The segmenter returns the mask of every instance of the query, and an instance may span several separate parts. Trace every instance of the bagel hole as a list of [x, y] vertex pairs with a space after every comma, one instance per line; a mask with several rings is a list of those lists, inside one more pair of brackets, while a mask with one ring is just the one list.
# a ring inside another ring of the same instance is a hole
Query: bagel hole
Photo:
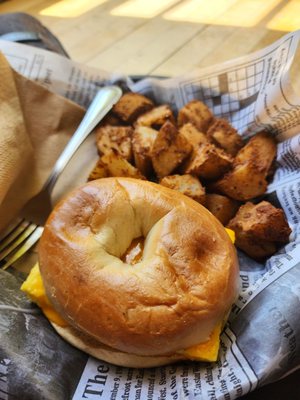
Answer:
[[121, 258], [122, 261], [127, 264], [133, 265], [137, 263], [141, 260], [143, 254], [145, 238], [143, 237], [139, 237], [134, 239], [133, 239], [130, 245], [126, 251]]

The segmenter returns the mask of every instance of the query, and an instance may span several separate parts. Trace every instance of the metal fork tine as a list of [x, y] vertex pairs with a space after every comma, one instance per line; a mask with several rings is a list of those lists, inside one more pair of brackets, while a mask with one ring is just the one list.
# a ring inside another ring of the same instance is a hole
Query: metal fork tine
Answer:
[[36, 228], [26, 241], [22, 243], [22, 246], [8, 258], [7, 258], [5, 262], [2, 266], [2, 269], [5, 270], [14, 263], [21, 257], [38, 241], [42, 234], [44, 228], [39, 226], [34, 225], [36, 226]]
[[14, 239], [18, 237], [30, 224], [30, 222], [23, 219], [18, 223], [1, 239], [0, 244], [0, 254], [12, 241], [13, 243]]
[[17, 239], [12, 242], [6, 247], [4, 249], [0, 254], [0, 261], [2, 261], [4, 259], [11, 253], [20, 245], [25, 241], [27, 237], [29, 237], [36, 228], [38, 226], [35, 224], [29, 223], [29, 224], [25, 230], [17, 237]]
[[0, 239], [1, 242], [9, 236], [10, 236], [13, 231], [23, 222], [25, 221], [25, 218], [23, 217], [18, 217], [3, 231], [5, 232], [1, 232]]

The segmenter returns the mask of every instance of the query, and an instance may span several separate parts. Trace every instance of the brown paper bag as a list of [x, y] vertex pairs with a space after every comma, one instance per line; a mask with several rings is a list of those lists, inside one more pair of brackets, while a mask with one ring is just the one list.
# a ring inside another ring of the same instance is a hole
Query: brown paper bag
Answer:
[[70, 137], [74, 133], [84, 114], [84, 109], [59, 95], [54, 94], [38, 84], [23, 77], [11, 69], [4, 56], [0, 52], [0, 162], [0, 232], [7, 226], [30, 197], [38, 192], [47, 178], [56, 160]]

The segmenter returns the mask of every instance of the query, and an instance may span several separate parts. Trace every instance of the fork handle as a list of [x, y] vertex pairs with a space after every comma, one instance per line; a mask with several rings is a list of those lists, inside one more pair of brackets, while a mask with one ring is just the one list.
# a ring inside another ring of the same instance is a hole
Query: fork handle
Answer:
[[87, 110], [80, 124], [56, 162], [44, 186], [50, 192], [51, 192], [58, 178], [78, 148], [95, 127], [110, 110], [114, 104], [118, 101], [122, 94], [122, 92], [120, 88], [116, 86], [108, 86], [100, 89], [97, 93]]

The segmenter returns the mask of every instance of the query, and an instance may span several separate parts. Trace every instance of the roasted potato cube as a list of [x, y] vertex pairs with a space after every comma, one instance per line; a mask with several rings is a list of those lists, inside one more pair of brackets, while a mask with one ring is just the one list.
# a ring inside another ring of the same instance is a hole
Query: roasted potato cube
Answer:
[[277, 162], [275, 157], [268, 171], [267, 175], [266, 179], [270, 182], [274, 176], [275, 173], [277, 168]]
[[252, 163], [248, 163], [236, 166], [233, 170], [228, 172], [219, 180], [209, 187], [211, 190], [219, 192], [228, 196], [233, 199], [240, 201], [246, 201], [261, 195], [265, 193], [267, 186], [267, 182], [265, 178], [265, 174], [257, 170], [256, 165]]
[[160, 182], [160, 184], [167, 187], [178, 191], [193, 199], [201, 204], [205, 204], [205, 189], [197, 178], [188, 174], [183, 175], [172, 175], [164, 177]]
[[109, 152], [113, 149], [117, 151], [121, 156], [129, 161], [132, 159], [132, 151], [131, 138], [133, 130], [131, 127], [120, 126], [116, 126], [104, 125], [106, 126], [99, 127], [96, 131], [96, 143], [100, 156]]
[[145, 179], [145, 177], [140, 173], [138, 169], [133, 166], [125, 159], [121, 156], [115, 151], [111, 151], [101, 157], [101, 162], [105, 167], [107, 171], [109, 177], [128, 177], [140, 179]]
[[250, 139], [246, 145], [239, 151], [234, 160], [234, 165], [244, 164], [249, 162], [253, 163], [256, 167], [258, 171], [264, 172], [266, 177], [276, 156], [277, 149], [275, 139], [267, 132], [263, 131], [258, 133]]
[[111, 112], [109, 112], [102, 120], [99, 124], [99, 127], [102, 126], [108, 125], [113, 126], [120, 126], [124, 125], [124, 122], [121, 120], [115, 115]]
[[286, 243], [288, 242], [291, 231], [284, 214], [283, 210], [275, 207], [267, 201], [261, 201], [260, 203], [256, 204], [249, 202], [240, 207], [238, 212], [235, 217], [230, 221], [229, 225], [232, 227], [237, 227], [242, 229], [246, 233], [263, 240]]
[[237, 211], [239, 207], [239, 203], [225, 196], [217, 194], [206, 194], [206, 202], [205, 206], [221, 223], [225, 226], [233, 218]]
[[234, 166], [233, 170], [227, 173], [222, 179], [215, 183], [214, 189], [236, 200], [245, 201], [261, 195], [265, 193], [267, 186], [267, 178], [276, 155], [276, 144], [273, 138], [266, 132], [259, 132], [256, 136], [252, 137], [249, 141], [238, 153], [234, 160]]
[[206, 133], [209, 126], [213, 120], [213, 115], [209, 108], [202, 102], [198, 100], [192, 100], [179, 110], [178, 117], [178, 126], [180, 127], [185, 124], [189, 122], [193, 124], [199, 131]]
[[242, 232], [243, 231], [237, 232], [235, 230], [235, 243], [236, 247], [240, 249], [250, 257], [258, 261], [262, 261], [267, 258], [273, 255], [277, 250], [276, 243], [268, 241], [263, 241], [259, 239], [252, 236], [249, 236]]
[[235, 156], [242, 147], [243, 146], [243, 142], [241, 137], [236, 130], [227, 120], [223, 119], [216, 119], [209, 128], [207, 132], [207, 137], [212, 140], [214, 144], [223, 149], [232, 156]]
[[88, 177], [88, 181], [89, 181], [97, 179], [104, 178], [108, 176], [108, 173], [105, 166], [101, 160], [102, 159], [99, 159], [96, 164], [92, 171], [90, 173]]
[[199, 131], [194, 125], [190, 123], [186, 123], [179, 129], [179, 133], [183, 135], [193, 147], [193, 150], [198, 149], [199, 145], [206, 143], [210, 143], [207, 137], [204, 133]]
[[151, 154], [154, 142], [159, 132], [149, 127], [143, 126], [136, 126], [132, 138], [132, 145], [134, 157], [135, 164], [139, 171], [145, 176], [149, 176], [152, 172], [153, 168], [152, 165]]
[[175, 126], [171, 122], [167, 121], [160, 129], [156, 138], [154, 142], [151, 155], [153, 166], [158, 178], [160, 179], [172, 173], [192, 151], [192, 146], [188, 142], [183, 135], [180, 134]]
[[169, 121], [175, 124], [175, 120], [171, 108], [167, 105], [163, 105], [156, 107], [147, 112], [143, 114], [137, 119], [136, 124], [137, 125], [159, 128], [167, 121]]
[[199, 145], [198, 149], [193, 152], [191, 159], [186, 162], [184, 166], [184, 173], [195, 175], [201, 178], [209, 180], [213, 180], [218, 178], [224, 174], [232, 165], [232, 160], [230, 156], [220, 149], [209, 143]]
[[277, 249], [279, 242], [285, 243], [288, 242], [291, 231], [285, 217], [283, 210], [276, 208], [268, 202], [264, 201], [257, 204], [249, 202], [240, 207], [234, 218], [228, 223], [228, 227], [236, 232], [236, 246], [242, 250], [251, 257], [258, 260], [273, 255]]
[[115, 114], [123, 121], [129, 124], [133, 123], [140, 115], [148, 111], [154, 107], [154, 105], [152, 101], [146, 97], [140, 94], [131, 92], [123, 95], [118, 102], [114, 105], [112, 110], [114, 114]]

